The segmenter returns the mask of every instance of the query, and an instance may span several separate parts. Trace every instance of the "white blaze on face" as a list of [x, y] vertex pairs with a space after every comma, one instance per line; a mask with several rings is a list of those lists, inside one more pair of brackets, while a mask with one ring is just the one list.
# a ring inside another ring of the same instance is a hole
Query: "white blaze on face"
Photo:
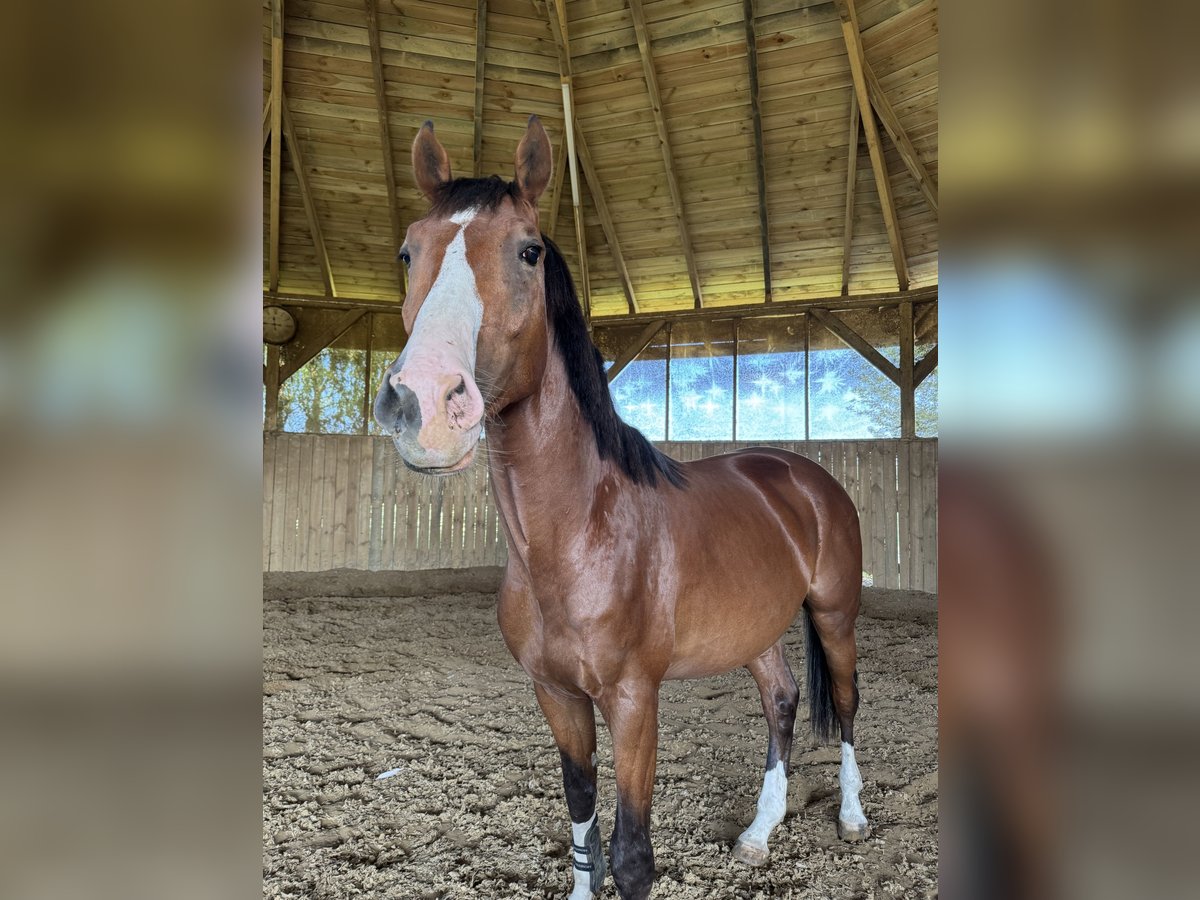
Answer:
[[778, 761], [774, 767], [766, 772], [757, 807], [757, 811], [755, 819], [739, 838], [739, 842], [764, 851], [771, 832], [783, 819], [786, 813], [787, 791], [787, 778], [783, 761]]
[[[594, 873], [573, 868], [574, 878], [574, 888], [568, 900], [591, 900], [592, 894], [592, 877]], [[595, 812], [587, 822], [580, 824], [572, 823], [572, 841], [574, 847], [586, 847], [587, 836], [589, 831], [597, 821], [597, 816]], [[575, 863], [587, 865], [591, 862], [585, 852], [573, 850], [572, 857]]]
[[863, 782], [856, 762], [854, 748], [844, 741], [841, 745], [842, 751], [842, 760], [839, 778], [842, 795], [842, 802], [839, 814], [839, 819], [843, 826], [849, 826], [853, 829], [861, 829], [867, 825], [867, 820], [861, 806], [859, 795]]
[[[393, 381], [408, 386], [415, 393], [420, 404], [423, 424], [438, 421], [440, 393], [447, 372], [463, 372], [468, 382], [467, 390], [477, 394], [473, 381], [476, 358], [476, 347], [483, 309], [474, 274], [466, 258], [465, 230], [476, 214], [475, 208], [455, 213], [449, 220], [460, 228], [446, 248], [438, 275], [422, 304]], [[447, 413], [453, 419], [456, 410], [452, 404]]]

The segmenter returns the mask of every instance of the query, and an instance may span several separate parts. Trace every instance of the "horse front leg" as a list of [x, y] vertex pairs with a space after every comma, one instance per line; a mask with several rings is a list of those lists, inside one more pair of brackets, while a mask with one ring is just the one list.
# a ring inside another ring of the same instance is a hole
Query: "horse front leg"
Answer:
[[650, 815], [656, 760], [658, 732], [658, 685], [644, 682], [619, 684], [596, 699], [612, 735], [617, 792], [617, 812], [615, 826], [610, 842], [613, 877], [622, 900], [645, 900], [649, 895], [654, 876], [654, 857], [650, 836]]
[[606, 871], [596, 811], [596, 773], [595, 762], [596, 738], [594, 708], [591, 699], [585, 696], [579, 697], [535, 685], [535, 693], [559, 748], [568, 810], [571, 820], [574, 888], [568, 900], [588, 900], [600, 894]]

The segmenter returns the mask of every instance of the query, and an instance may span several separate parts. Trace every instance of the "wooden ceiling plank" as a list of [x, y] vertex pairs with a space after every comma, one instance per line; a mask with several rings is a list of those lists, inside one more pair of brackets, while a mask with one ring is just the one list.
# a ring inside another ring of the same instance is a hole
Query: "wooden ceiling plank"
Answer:
[[772, 293], [769, 224], [767, 205], [766, 172], [761, 107], [760, 88], [758, 78], [757, 45], [754, 22], [755, 18], [755, 0], [743, 0], [743, 14], [749, 74], [749, 86], [755, 148], [755, 159], [758, 195], [758, 211], [761, 236], [764, 296], [766, 304], [773, 301]]
[[883, 215], [900, 291], [908, 290], [909, 276], [900, 229], [882, 147], [874, 117], [871, 113], [872, 108], [864, 71], [865, 63], [853, 0], [836, 0], [841, 22], [843, 36], [849, 58], [852, 77], [860, 109], [864, 133], [866, 137]]
[[302, 152], [293, 127], [286, 103], [286, 95], [283, 95], [282, 109], [283, 133], [287, 143], [313, 245], [327, 294], [332, 297], [336, 297], [337, 293], [322, 229], [305, 171]]
[[606, 373], [607, 381], [611, 384], [621, 372], [631, 362], [643, 351], [667, 323], [667, 319], [657, 319], [648, 323], [644, 329], [617, 356], [613, 364]]
[[[271, 107], [271, 136], [269, 216], [268, 282], [270, 290], [277, 290], [279, 282], [280, 201], [282, 177], [282, 102], [272, 102]], [[271, 60], [271, 94], [278, 101], [283, 95], [283, 57], [284, 17], [283, 0], [272, 0]]]
[[854, 329], [843, 320], [823, 308], [811, 308], [809, 312], [813, 318], [852, 349], [859, 353], [863, 358], [899, 387], [901, 382], [901, 373], [899, 368], [894, 365]]
[[933, 211], [938, 213], [938, 200], [937, 189], [877, 79], [871, 66], [864, 58], [863, 63], [863, 71], [866, 78], [872, 105], [906, 167], [913, 176]]
[[485, 56], [488, 7], [487, 0], [477, 0], [476, 23], [474, 107], [474, 146], [473, 157], [475, 178], [482, 177], [482, 163], [483, 111], [485, 76]]
[[845, 196], [845, 213], [843, 239], [841, 290], [842, 295], [848, 295], [852, 244], [855, 194], [857, 175], [858, 137], [860, 126], [860, 115], [856, 92], [852, 89], [850, 93], [850, 117], [848, 155], [848, 165]]
[[685, 218], [682, 194], [676, 177], [674, 157], [667, 128], [660, 91], [654, 65], [653, 51], [641, 0], [629, 0], [630, 7], [647, 87], [653, 112], [667, 182], [670, 193], [681, 244], [685, 256], [693, 297], [694, 306], [698, 309], [704, 306], [698, 271], [693, 248]]
[[403, 234], [399, 211], [386, 89], [381, 59], [380, 31], [375, 0], [364, 0], [367, 16], [368, 41], [374, 85], [380, 144], [392, 240], [393, 267], [396, 273], [398, 289], [402, 298], [405, 293], [403, 267], [396, 256], [403, 242]]

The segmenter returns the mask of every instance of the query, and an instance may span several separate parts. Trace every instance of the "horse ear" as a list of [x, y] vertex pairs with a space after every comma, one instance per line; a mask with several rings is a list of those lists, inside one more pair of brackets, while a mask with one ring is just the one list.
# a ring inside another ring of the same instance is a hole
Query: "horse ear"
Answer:
[[520, 196], [528, 202], [535, 205], [549, 183], [552, 170], [552, 158], [550, 142], [544, 128], [541, 124], [536, 115], [530, 115], [527, 130], [517, 149], [515, 159], [515, 182]]
[[434, 200], [438, 187], [451, 180], [451, 170], [447, 152], [434, 135], [433, 123], [427, 120], [419, 131], [412, 148], [413, 169], [417, 186], [430, 201]]

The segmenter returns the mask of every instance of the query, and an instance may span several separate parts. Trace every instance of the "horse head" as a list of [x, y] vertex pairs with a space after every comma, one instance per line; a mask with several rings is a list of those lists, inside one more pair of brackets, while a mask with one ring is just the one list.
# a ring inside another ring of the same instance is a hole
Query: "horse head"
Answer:
[[390, 433], [405, 464], [416, 470], [442, 476], [470, 466], [485, 419], [532, 392], [544, 369], [547, 336], [544, 275], [545, 244], [539, 228], [537, 202], [551, 178], [551, 146], [545, 130], [534, 115], [516, 151], [514, 179], [452, 179], [448, 153], [435, 137], [432, 122], [425, 122], [413, 143], [414, 181], [430, 203], [429, 213], [409, 227], [399, 255], [410, 273], [402, 314], [409, 338], [402, 352], [387, 370], [374, 404], [374, 418]]

